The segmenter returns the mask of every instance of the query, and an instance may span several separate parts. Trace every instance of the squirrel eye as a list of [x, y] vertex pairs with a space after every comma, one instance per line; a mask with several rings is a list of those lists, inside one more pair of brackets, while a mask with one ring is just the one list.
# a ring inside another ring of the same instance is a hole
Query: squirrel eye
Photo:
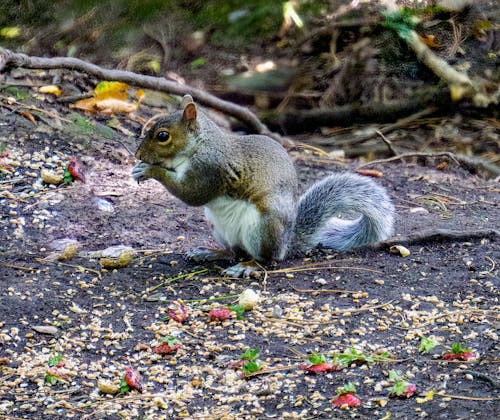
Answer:
[[162, 130], [156, 133], [156, 137], [157, 141], [161, 142], [165, 142], [169, 140], [170, 136], [169, 132], [164, 130]]

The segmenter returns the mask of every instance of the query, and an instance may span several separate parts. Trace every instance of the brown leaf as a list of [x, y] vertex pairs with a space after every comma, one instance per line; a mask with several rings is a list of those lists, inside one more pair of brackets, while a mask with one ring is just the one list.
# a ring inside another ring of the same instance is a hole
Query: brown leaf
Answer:
[[36, 122], [35, 117], [29, 112], [25, 111], [21, 111], [18, 113], [30, 121], [34, 124], [36, 124]]
[[381, 171], [370, 169], [359, 169], [355, 172], [361, 175], [368, 176], [372, 177], [379, 178], [383, 176], [383, 174]]
[[425, 35], [423, 36], [419, 36], [420, 40], [426, 45], [430, 48], [439, 48], [443, 45], [435, 41], [435, 36], [433, 35]]

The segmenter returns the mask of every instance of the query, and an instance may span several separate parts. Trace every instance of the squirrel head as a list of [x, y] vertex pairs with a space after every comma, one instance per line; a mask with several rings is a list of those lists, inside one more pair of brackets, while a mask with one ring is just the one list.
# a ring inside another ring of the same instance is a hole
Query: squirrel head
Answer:
[[177, 111], [170, 115], [158, 118], [149, 130], [148, 130], [135, 155], [137, 159], [150, 164], [160, 164], [166, 159], [172, 158], [186, 149], [190, 135], [197, 127], [197, 108], [190, 95], [185, 95], [181, 102], [181, 110]]

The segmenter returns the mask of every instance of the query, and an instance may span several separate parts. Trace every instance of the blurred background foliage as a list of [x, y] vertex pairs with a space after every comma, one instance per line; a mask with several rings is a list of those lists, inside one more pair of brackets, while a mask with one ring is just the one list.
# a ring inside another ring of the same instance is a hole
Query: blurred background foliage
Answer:
[[21, 28], [18, 37], [0, 37], [0, 44], [9, 48], [17, 47], [29, 52], [38, 49], [63, 55], [77, 55], [85, 52], [89, 45], [105, 48], [114, 55], [126, 54], [131, 44], [140, 43], [145, 34], [160, 37], [166, 42], [181, 42], [187, 34], [202, 30], [212, 46], [222, 45], [226, 47], [243, 48], [250, 47], [256, 40], [260, 42], [276, 37], [283, 24], [286, 5], [297, 11], [301, 19], [306, 20], [325, 13], [330, 2], [326, 0], [295, 0], [291, 1], [279, 0], [224, 0], [58, 0], [50, 2], [43, 0], [2, 0], [2, 13], [0, 13], [0, 28], [13, 27]]

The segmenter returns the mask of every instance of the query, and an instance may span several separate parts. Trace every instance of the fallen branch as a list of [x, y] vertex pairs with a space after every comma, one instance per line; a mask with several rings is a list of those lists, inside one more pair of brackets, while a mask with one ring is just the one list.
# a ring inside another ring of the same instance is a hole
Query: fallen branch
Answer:
[[0, 47], [0, 73], [8, 66], [35, 69], [66, 69], [83, 72], [94, 76], [100, 79], [118, 81], [145, 88], [182, 96], [188, 93], [201, 104], [213, 108], [230, 115], [245, 123], [254, 132], [269, 136], [285, 145], [291, 145], [291, 141], [272, 132], [260, 121], [258, 117], [246, 108], [214, 96], [200, 89], [187, 85], [183, 85], [166, 79], [162, 77], [155, 77], [122, 70], [107, 69], [80, 59], [68, 57], [54, 57], [50, 58], [29, 56], [25, 54], [19, 53]]
[[379, 248], [401, 244], [411, 245], [428, 243], [433, 242], [443, 242], [462, 241], [483, 238], [489, 238], [493, 239], [499, 236], [500, 232], [495, 229], [484, 229], [469, 231], [465, 231], [442, 229], [429, 229], [431, 230], [426, 230], [405, 236], [395, 237], [381, 242], [376, 246]]
[[492, 162], [482, 158], [462, 155], [449, 152], [407, 152], [409, 153], [404, 153], [384, 159], [375, 160], [361, 164], [355, 169], [357, 170], [366, 167], [414, 157], [431, 158], [435, 158], [446, 157], [459, 165], [462, 165], [473, 169], [477, 172], [483, 172], [489, 177], [494, 178], [500, 175], [500, 167]]
[[[291, 134], [316, 131], [320, 127], [349, 126], [368, 122], [377, 123], [392, 123], [396, 119], [403, 119], [393, 127], [389, 127], [385, 133], [414, 120], [433, 113], [437, 110], [441, 112], [448, 111], [455, 106], [450, 100], [448, 89], [433, 88], [424, 89], [407, 99], [386, 103], [376, 102], [364, 105], [358, 104], [348, 105], [331, 108], [318, 108], [307, 110], [290, 111], [281, 115], [271, 114], [263, 121], [274, 129], [280, 128], [287, 133]], [[328, 139], [316, 144], [333, 144], [332, 140]], [[367, 139], [361, 138], [353, 140], [359, 144]], [[368, 138], [373, 137], [373, 133]]]

